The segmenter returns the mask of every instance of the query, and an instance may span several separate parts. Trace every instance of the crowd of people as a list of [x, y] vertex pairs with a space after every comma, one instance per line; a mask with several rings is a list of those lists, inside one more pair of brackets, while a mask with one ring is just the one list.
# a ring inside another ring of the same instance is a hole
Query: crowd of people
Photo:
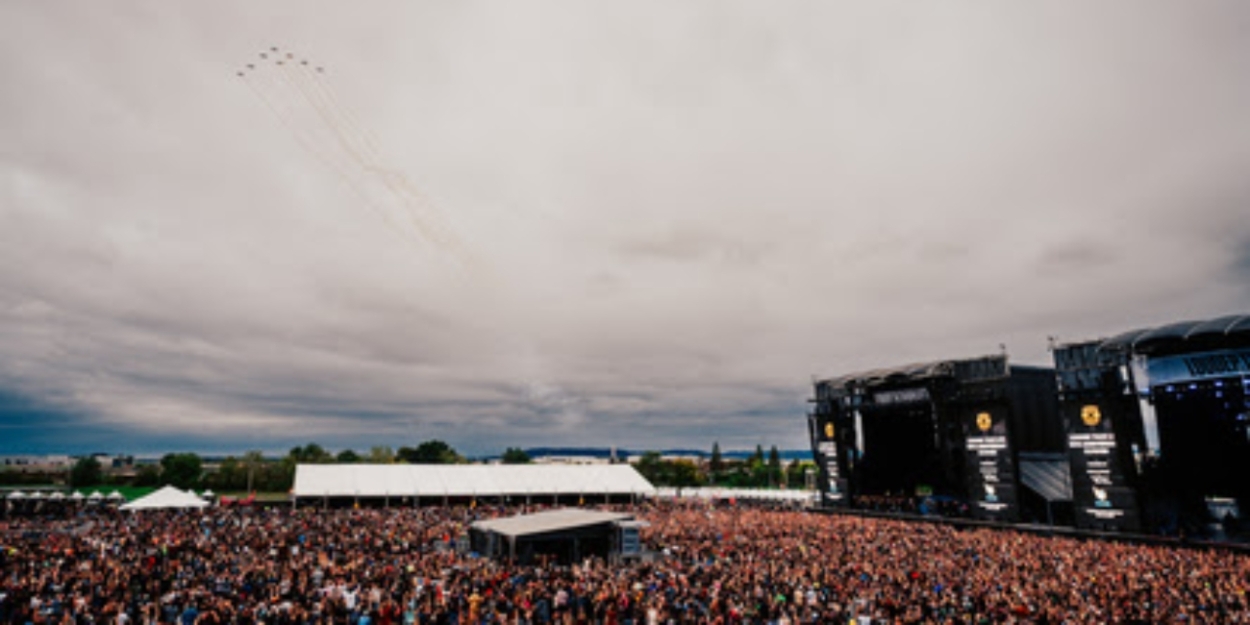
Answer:
[[0, 623], [345, 623], [363, 625], [410, 623], [499, 624], [588, 623], [617, 624], [699, 623], [1097, 623], [1136, 622], [1250, 623], [1250, 556], [1235, 552], [1038, 536], [1019, 532], [783, 510], [648, 502], [626, 508], [648, 523], [642, 538], [650, 556], [626, 562], [595, 558], [569, 564], [522, 564], [485, 559], [463, 549], [468, 525], [478, 518], [519, 513], [520, 509], [482, 506], [370, 509], [210, 509], [181, 512], [90, 512], [59, 519], [21, 517], [0, 523]]

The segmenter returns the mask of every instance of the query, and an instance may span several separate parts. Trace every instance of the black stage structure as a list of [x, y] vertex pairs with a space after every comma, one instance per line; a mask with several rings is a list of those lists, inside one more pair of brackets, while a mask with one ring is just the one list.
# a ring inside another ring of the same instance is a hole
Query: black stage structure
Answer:
[[1130, 352], [1115, 344], [1092, 341], [1058, 346], [1052, 350], [1058, 379], [1059, 405], [1066, 433], [1071, 475], [1076, 527], [1091, 530], [1133, 532], [1141, 530], [1140, 506], [1137, 492], [1139, 481], [1138, 460], [1147, 447], [1140, 406], [1135, 388]]
[[[1250, 504], [1250, 315], [1232, 315], [1209, 320], [1189, 321], [1131, 331], [1106, 340], [1063, 346], [1054, 350], [1056, 366], [1060, 373], [1061, 400], [1068, 433], [1078, 527], [1158, 532], [1217, 533], [1236, 527]], [[1147, 400], [1152, 419], [1143, 410], [1142, 399]]]
[[[963, 514], [990, 521], [1055, 521], [1051, 503], [1063, 504], [1062, 485], [1068, 477], [1045, 475], [1048, 470], [1062, 464], [1063, 428], [1057, 412], [1055, 371], [1045, 367], [1009, 366], [1005, 355], [938, 361], [864, 372], [815, 382], [814, 410], [808, 417], [814, 458], [820, 470], [821, 500], [824, 506], [870, 507], [881, 497], [921, 498], [958, 506]], [[1031, 466], [1037, 474], [1022, 494], [1021, 455], [1043, 458]], [[1046, 489], [1046, 483], [1060, 484], [1057, 489]]]

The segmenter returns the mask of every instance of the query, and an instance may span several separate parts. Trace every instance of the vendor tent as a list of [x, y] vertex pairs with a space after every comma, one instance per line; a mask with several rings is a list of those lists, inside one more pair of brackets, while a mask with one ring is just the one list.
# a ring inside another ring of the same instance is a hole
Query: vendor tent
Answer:
[[208, 504], [194, 494], [182, 491], [172, 486], [166, 486], [145, 496], [121, 506], [121, 510], [177, 509], [175, 508], [205, 508]]

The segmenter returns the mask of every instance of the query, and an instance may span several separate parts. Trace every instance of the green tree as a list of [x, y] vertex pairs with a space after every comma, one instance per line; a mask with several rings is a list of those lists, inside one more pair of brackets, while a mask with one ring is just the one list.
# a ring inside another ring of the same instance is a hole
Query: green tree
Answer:
[[98, 460], [91, 456], [86, 456], [78, 459], [71, 470], [69, 480], [71, 486], [76, 487], [83, 487], [94, 486], [102, 483], [103, 479], [103, 473], [102, 468]]
[[196, 453], [171, 453], [165, 455], [161, 460], [161, 481], [167, 484], [171, 484], [179, 488], [186, 489], [197, 487], [202, 473], [202, 460]]
[[709, 464], [710, 481], [714, 484], [719, 480], [725, 469], [725, 467], [718, 441], [715, 440], [711, 453]]
[[[243, 455], [240, 469], [243, 479], [240, 480], [240, 488], [250, 492], [260, 487], [257, 483], [257, 475], [263, 472], [270, 463], [264, 457], [263, 453], [258, 450], [250, 450]], [[288, 457], [293, 465], [297, 461], [289, 455]]]
[[704, 477], [700, 472], [695, 462], [687, 459], [679, 459], [667, 462], [667, 470], [669, 485], [680, 487], [689, 487], [700, 486], [705, 483]]
[[739, 486], [752, 487], [762, 487], [768, 485], [769, 479], [768, 471], [762, 446], [757, 444], [757, 447], [755, 451], [744, 464], [743, 471], [744, 469], [743, 483]]
[[160, 484], [160, 466], [153, 464], [147, 464], [140, 467], [137, 472], [133, 484], [136, 486], [155, 486]]
[[287, 492], [292, 487], [297, 461], [289, 455], [276, 461], [270, 460], [265, 460], [257, 466], [251, 490], [263, 492]]
[[504, 452], [501, 458], [501, 462], [504, 464], [529, 464], [531, 459], [527, 452], [519, 448], [508, 447]]
[[812, 461], [794, 461], [786, 469], [786, 478], [787, 486], [791, 488], [800, 488], [805, 489], [807, 486], [807, 470], [816, 471], [816, 464]]
[[445, 442], [440, 440], [429, 440], [419, 444], [416, 448], [401, 447], [398, 454], [401, 461], [411, 464], [454, 464], [464, 462], [464, 458]]
[[309, 443], [302, 447], [298, 446], [291, 449], [288, 455], [298, 464], [328, 464], [334, 462], [334, 457], [317, 443]]
[[655, 485], [666, 485], [667, 481], [666, 473], [659, 451], [647, 451], [641, 457], [633, 466], [642, 476]]
[[336, 462], [343, 464], [354, 464], [362, 462], [361, 456], [351, 449], [346, 449], [339, 452], [336, 457]]
[[768, 457], [767, 472], [770, 487], [782, 483], [782, 467], [777, 447], [774, 444], [770, 449]]
[[395, 460], [395, 455], [390, 446], [374, 446], [371, 449], [366, 461], [371, 464], [392, 464]]

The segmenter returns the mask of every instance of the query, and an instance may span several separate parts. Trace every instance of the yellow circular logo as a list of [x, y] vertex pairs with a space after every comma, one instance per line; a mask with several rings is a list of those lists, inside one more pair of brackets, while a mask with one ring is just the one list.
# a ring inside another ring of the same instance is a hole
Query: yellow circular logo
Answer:
[[992, 416], [987, 412], [981, 412], [976, 417], [976, 426], [983, 432], [989, 431], [993, 424]]
[[1086, 426], [1093, 427], [1098, 425], [1101, 420], [1101, 413], [1099, 407], [1096, 405], [1086, 405], [1081, 408], [1080, 416], [1082, 421]]
[[827, 422], [825, 426], [825, 434], [827, 439], [833, 439], [835, 433], [834, 424], [831, 422]]

